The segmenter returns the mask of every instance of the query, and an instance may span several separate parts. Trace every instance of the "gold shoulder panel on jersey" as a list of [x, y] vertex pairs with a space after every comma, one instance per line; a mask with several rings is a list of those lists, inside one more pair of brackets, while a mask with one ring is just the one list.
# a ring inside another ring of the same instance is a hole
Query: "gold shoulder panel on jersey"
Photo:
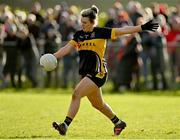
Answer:
[[69, 42], [74, 48], [78, 49], [78, 43], [76, 41], [72, 40], [69, 41]]
[[115, 33], [117, 29], [118, 28], [112, 28], [111, 35], [111, 39], [115, 40], [116, 38], [117, 40], [117, 37]]

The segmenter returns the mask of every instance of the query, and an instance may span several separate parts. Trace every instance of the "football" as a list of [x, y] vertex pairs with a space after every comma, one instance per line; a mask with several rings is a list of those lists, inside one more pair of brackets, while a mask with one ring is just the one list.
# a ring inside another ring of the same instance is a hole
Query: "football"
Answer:
[[44, 69], [46, 71], [50, 71], [54, 70], [57, 66], [57, 61], [56, 57], [52, 54], [45, 54], [41, 56], [40, 59], [40, 64]]

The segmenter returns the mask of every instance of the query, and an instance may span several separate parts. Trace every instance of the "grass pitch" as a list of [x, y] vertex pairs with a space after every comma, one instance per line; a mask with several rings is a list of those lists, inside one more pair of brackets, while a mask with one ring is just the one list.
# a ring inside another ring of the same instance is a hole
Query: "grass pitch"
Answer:
[[111, 106], [118, 116], [127, 122], [127, 128], [123, 131], [121, 135], [117, 137], [113, 136], [113, 124], [104, 116], [92, 107], [86, 98], [82, 98], [81, 106], [78, 114], [69, 128], [67, 136], [61, 136], [52, 128], [51, 123], [54, 121], [63, 121], [67, 111], [71, 97], [71, 90], [53, 89], [47, 89], [43, 90], [39, 89], [33, 89], [16, 91], [11, 89], [9, 90], [4, 90], [0, 92], [0, 139], [160, 139], [180, 139], [180, 91], [175, 91], [139, 93], [110, 94], [107, 90], [104, 96], [105, 101]]

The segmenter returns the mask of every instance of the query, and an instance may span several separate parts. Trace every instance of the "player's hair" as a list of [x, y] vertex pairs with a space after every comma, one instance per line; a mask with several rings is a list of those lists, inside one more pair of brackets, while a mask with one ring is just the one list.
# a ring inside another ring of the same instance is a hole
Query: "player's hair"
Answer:
[[85, 9], [81, 11], [81, 16], [84, 17], [88, 17], [91, 23], [94, 22], [96, 22], [94, 21], [98, 18], [97, 14], [99, 13], [99, 9], [96, 7], [98, 6], [92, 5], [91, 8]]

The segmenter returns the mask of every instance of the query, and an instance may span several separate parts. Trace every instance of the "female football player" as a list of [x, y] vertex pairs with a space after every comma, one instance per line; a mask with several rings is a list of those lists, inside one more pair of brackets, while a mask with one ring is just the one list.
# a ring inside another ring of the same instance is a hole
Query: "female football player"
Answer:
[[118, 136], [126, 126], [125, 122], [118, 118], [109, 105], [103, 100], [101, 87], [103, 86], [107, 79], [107, 72], [106, 63], [104, 57], [105, 52], [106, 48], [106, 43], [107, 39], [115, 39], [120, 36], [126, 34], [131, 34], [139, 32], [146, 30], [154, 31], [159, 27], [158, 23], [153, 23], [152, 20], [142, 25], [136, 26], [129, 26], [121, 28], [104, 28], [96, 27], [97, 23], [98, 8], [94, 5], [90, 8], [82, 10], [81, 15], [81, 20], [82, 30], [77, 31], [74, 35], [74, 39], [70, 40], [68, 44], [58, 50], [54, 55], [57, 59], [61, 58], [71, 52], [74, 48], [78, 51], [80, 59], [79, 63], [79, 73], [82, 77], [81, 81], [77, 85], [74, 90], [68, 112], [66, 117], [63, 123], [53, 122], [53, 127], [62, 135], [66, 135], [69, 126], [78, 112], [80, 105], [81, 99], [86, 96], [94, 108], [98, 110], [108, 118], [111, 120], [114, 125], [114, 134]]

